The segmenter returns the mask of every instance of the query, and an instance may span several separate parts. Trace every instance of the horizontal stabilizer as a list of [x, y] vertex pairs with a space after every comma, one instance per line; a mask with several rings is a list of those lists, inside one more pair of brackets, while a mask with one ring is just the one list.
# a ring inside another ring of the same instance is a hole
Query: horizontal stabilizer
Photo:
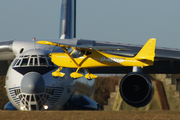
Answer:
[[155, 53], [156, 39], [154, 38], [149, 39], [148, 41], [139, 52], [134, 58], [138, 60], [145, 60], [154, 61]]

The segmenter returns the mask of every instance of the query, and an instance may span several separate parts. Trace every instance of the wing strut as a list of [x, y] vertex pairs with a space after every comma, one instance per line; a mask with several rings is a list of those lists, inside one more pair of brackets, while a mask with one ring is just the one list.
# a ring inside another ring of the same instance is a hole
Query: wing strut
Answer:
[[[69, 57], [72, 61], [73, 62], [76, 64], [77, 68], [76, 72], [71, 73], [70, 76], [73, 78], [79, 78], [83, 76], [83, 74], [78, 73], [78, 72], [81, 67], [80, 66], [69, 53], [66, 49], [66, 47], [65, 46], [61, 46], [61, 47], [64, 51]], [[64, 67], [59, 66], [61, 67], [51, 74], [55, 77], [59, 77], [57, 76], [62, 77], [66, 74], [59, 71]], [[73, 51], [74, 51], [74, 50], [73, 49]]]
[[[39, 41], [36, 43], [42, 44], [56, 46], [60, 46], [72, 61], [77, 67], [77, 68], [76, 72], [73, 72], [69, 75], [73, 78], [78, 78], [83, 77], [83, 74], [78, 73], [78, 72], [81, 67], [81, 66], [85, 61], [86, 60], [82, 60], [79, 65], [71, 55], [72, 55], [72, 54], [75, 50], [75, 48], [71, 48], [74, 49], [71, 53], [68, 52], [66, 48], [67, 47], [69, 47], [69, 45], [64, 45], [56, 43], [55, 43], [48, 41]], [[60, 72], [63, 67], [61, 65], [56, 71], [51, 74], [55, 77], [64, 77], [65, 73]], [[86, 69], [88, 73], [85, 75], [85, 78], [90, 80], [96, 78], [97, 78], [97, 76], [93, 74], [89, 73], [88, 69]], [[87, 49], [85, 49], [85, 54], [87, 53]]]
[[70, 58], [76, 65], [79, 69], [80, 66], [79, 65], [74, 59], [68, 52], [65, 47], [61, 47]]

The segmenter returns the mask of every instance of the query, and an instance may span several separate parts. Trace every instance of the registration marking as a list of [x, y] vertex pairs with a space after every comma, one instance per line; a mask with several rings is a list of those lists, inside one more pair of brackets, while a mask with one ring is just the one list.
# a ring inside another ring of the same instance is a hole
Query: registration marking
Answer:
[[124, 58], [117, 58], [113, 57], [105, 58], [107, 57], [102, 57], [101, 60], [102, 64], [103, 62], [114, 63], [121, 63], [126, 59]]

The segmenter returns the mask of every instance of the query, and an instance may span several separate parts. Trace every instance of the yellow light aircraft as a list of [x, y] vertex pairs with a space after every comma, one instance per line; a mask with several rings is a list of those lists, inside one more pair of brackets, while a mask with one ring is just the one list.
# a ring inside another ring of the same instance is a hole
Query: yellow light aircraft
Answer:
[[[84, 76], [77, 71], [81, 68], [85, 68], [88, 72], [85, 76], [86, 79], [92, 79], [97, 78], [97, 76], [93, 74], [89, 73], [88, 69], [86, 68], [98, 67], [117, 66], [135, 66], [143, 68], [144, 67], [153, 65], [154, 61], [155, 53], [156, 38], [152, 38], [148, 40], [148, 41], [138, 53], [136, 56], [132, 57], [127, 57], [110, 54], [103, 52], [102, 50], [108, 49], [109, 50], [119, 50], [123, 51], [128, 49], [123, 48], [99, 46], [91, 46], [75, 45], [56, 43], [48, 41], [39, 41], [36, 43], [55, 46], [59, 46], [63, 49], [65, 53], [53, 53], [49, 54], [49, 57], [51, 57], [51, 61], [58, 66], [59, 66], [59, 69], [58, 69], [54, 72], [51, 74], [55, 77], [62, 77], [66, 74], [59, 71], [64, 67], [71, 68], [77, 68], [76, 72], [73, 72], [69, 75], [73, 78], [78, 78]], [[79, 50], [79, 57], [73, 57], [72, 55], [75, 50]], [[72, 48], [73, 50], [70, 54], [67, 50], [67, 48]]]

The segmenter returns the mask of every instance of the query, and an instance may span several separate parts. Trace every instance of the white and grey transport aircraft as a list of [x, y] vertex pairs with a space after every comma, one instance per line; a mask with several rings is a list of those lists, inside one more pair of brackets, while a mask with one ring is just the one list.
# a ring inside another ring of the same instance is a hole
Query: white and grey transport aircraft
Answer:
[[[14, 40], [2, 41], [0, 42], [1, 62], [13, 60], [9, 67], [7, 71], [5, 82], [5, 86], [9, 102], [5, 105], [4, 109], [11, 110], [15, 109], [20, 110], [24, 110], [28, 111], [35, 110], [49, 110], [72, 109], [89, 109], [93, 110], [102, 109], [102, 107], [95, 101], [92, 98], [95, 88], [95, 83], [94, 79], [90, 81], [83, 77], [78, 79], [74, 79], [69, 76], [75, 69], [64, 68], [63, 70], [66, 75], [62, 78], [58, 77], [56, 78], [52, 76], [52, 72], [56, 70], [58, 67], [52, 63], [50, 57], [47, 55], [52, 52], [64, 52], [60, 47], [54, 47], [46, 45], [41, 45], [36, 43], [35, 37], [33, 40]], [[70, 39], [74, 37], [75, 32], [73, 28], [75, 19], [76, 1], [74, 0], [62, 0], [61, 20], [60, 35], [60, 39], [54, 40], [55, 41], [63, 41], [63, 39]], [[72, 54], [78, 58], [79, 53], [78, 50]], [[86, 74], [86, 70], [82, 69], [80, 72], [83, 74]], [[71, 42], [76, 42], [73, 40], [68, 40]]]
[[[4, 107], [4, 109], [9, 110], [23, 110], [27, 111], [36, 110], [70, 110], [74, 109], [87, 110], [101, 110], [104, 108], [92, 99], [95, 89], [95, 79], [88, 80], [84, 77], [76, 79], [70, 77], [71, 73], [76, 71], [76, 69], [68, 68], [63, 68], [61, 71], [65, 72], [65, 77], [53, 77], [51, 73], [58, 69], [58, 66], [57, 66], [51, 62], [51, 58], [47, 56], [53, 52], [64, 52], [61, 47], [38, 44], [35, 42], [39, 41], [34, 39], [32, 40], [8, 40], [0, 42], [0, 74], [6, 74], [5, 85], [6, 92], [8, 97], [9, 101]], [[119, 90], [122, 97], [125, 102], [132, 106], [137, 107], [141, 107], [147, 105], [152, 99], [154, 90], [152, 82], [145, 74], [148, 73], [155, 73], [180, 74], [180, 49], [171, 49], [156, 47], [155, 53], [156, 52], [154, 64], [153, 66], [147, 67], [141, 69], [135, 66], [133, 67], [113, 67], [93, 68], [89, 69], [89, 73], [129, 73], [123, 77], [120, 83]], [[53, 40], [48, 41], [60, 42], [66, 44], [80, 45], [93, 46], [110, 46], [117, 47], [123, 47], [129, 49], [128, 51], [110, 50], [109, 51], [107, 47], [104, 52], [122, 56], [127, 56], [132, 57], [138, 53], [142, 46], [136, 45], [108, 42], [80, 39], [75, 39], [76, 35], [76, 0], [62, 0], [61, 6], [61, 10], [60, 29], [59, 39]], [[80, 56], [80, 51], [77, 50], [72, 53], [72, 57], [76, 58]], [[88, 72], [84, 69], [80, 69], [79, 71], [81, 74], [85, 74]], [[69, 53], [73, 50], [68, 49]]]

